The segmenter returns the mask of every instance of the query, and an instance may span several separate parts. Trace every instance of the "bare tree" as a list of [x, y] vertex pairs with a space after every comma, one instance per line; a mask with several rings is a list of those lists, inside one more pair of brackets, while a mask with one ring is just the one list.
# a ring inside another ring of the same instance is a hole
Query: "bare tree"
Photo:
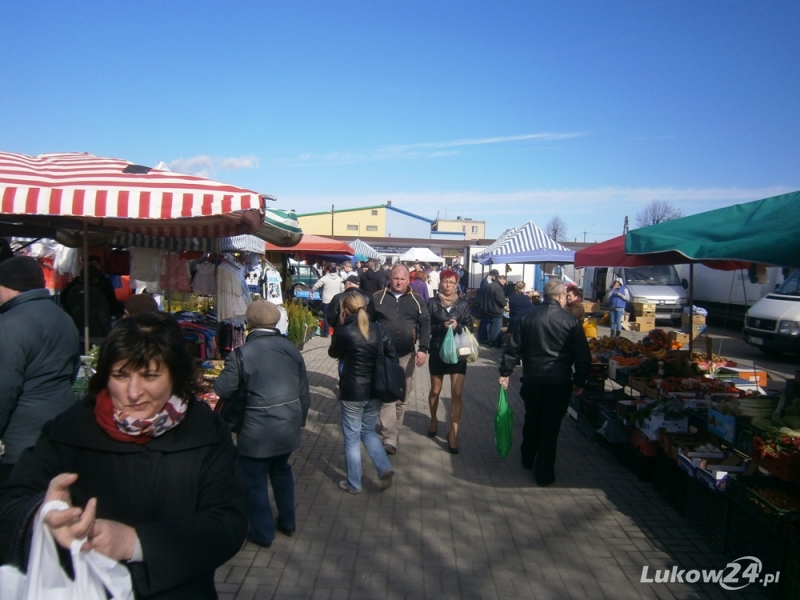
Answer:
[[567, 232], [567, 227], [564, 221], [557, 215], [550, 220], [545, 229], [545, 233], [552, 239], [557, 242], [562, 241], [566, 238]]
[[663, 200], [654, 200], [635, 216], [637, 227], [644, 227], [660, 223], [666, 221], [677, 219], [681, 217], [681, 213], [680, 209]]

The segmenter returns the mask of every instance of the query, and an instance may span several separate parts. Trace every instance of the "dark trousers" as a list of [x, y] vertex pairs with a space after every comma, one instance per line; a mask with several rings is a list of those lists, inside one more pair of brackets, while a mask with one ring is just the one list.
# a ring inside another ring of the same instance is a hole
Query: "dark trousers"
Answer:
[[291, 453], [267, 458], [255, 458], [239, 456], [248, 489], [248, 516], [250, 524], [250, 537], [258, 544], [269, 544], [275, 539], [275, 523], [270, 503], [269, 486], [271, 484], [278, 513], [278, 522], [281, 527], [287, 529], [295, 529], [295, 519], [294, 486], [291, 466], [288, 462]]
[[548, 485], [555, 480], [554, 466], [556, 457], [557, 442], [561, 423], [567, 411], [572, 385], [570, 381], [555, 383], [535, 382], [523, 383], [520, 393], [526, 408], [523, 429], [523, 438], [521, 449], [523, 467], [534, 469], [534, 477], [539, 485]]

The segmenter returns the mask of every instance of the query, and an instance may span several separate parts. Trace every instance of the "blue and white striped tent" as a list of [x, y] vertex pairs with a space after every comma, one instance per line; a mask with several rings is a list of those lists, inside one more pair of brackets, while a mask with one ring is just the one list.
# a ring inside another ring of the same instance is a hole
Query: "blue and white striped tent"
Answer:
[[349, 245], [356, 253], [355, 257], [357, 260], [364, 261], [371, 258], [379, 258], [380, 256], [378, 252], [368, 244], [357, 238], [355, 240], [349, 243]]
[[544, 262], [563, 263], [574, 263], [574, 252], [568, 249], [552, 239], [531, 220], [519, 228], [513, 228], [506, 231], [491, 245], [484, 251], [473, 257], [473, 261], [479, 262], [484, 265], [518, 263], [540, 263]]

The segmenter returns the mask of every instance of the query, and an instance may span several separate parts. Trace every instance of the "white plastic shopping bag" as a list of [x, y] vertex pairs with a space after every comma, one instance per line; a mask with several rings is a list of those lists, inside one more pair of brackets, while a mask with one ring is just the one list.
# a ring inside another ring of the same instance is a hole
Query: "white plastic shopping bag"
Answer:
[[63, 510], [69, 507], [65, 502], [55, 501], [46, 503], [35, 519], [27, 575], [9, 565], [0, 567], [0, 599], [5, 600], [106, 600], [106, 588], [114, 600], [133, 600], [132, 584], [128, 570], [121, 564], [92, 550], [86, 552], [79, 550], [85, 540], [76, 540], [70, 545], [75, 579], [71, 580], [60, 566], [55, 541], [49, 529], [44, 522], [44, 516], [51, 510]]

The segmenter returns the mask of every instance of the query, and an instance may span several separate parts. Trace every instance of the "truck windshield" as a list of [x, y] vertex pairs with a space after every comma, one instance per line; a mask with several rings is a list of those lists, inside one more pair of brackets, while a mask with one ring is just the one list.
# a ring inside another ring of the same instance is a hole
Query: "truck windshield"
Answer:
[[662, 265], [660, 266], [652, 266], [632, 268], [625, 268], [625, 280], [628, 285], [632, 284], [641, 285], [665, 285], [678, 286], [682, 284], [673, 265]]
[[776, 291], [775, 293], [785, 295], [796, 296], [800, 296], [800, 270], [796, 270], [786, 279]]

